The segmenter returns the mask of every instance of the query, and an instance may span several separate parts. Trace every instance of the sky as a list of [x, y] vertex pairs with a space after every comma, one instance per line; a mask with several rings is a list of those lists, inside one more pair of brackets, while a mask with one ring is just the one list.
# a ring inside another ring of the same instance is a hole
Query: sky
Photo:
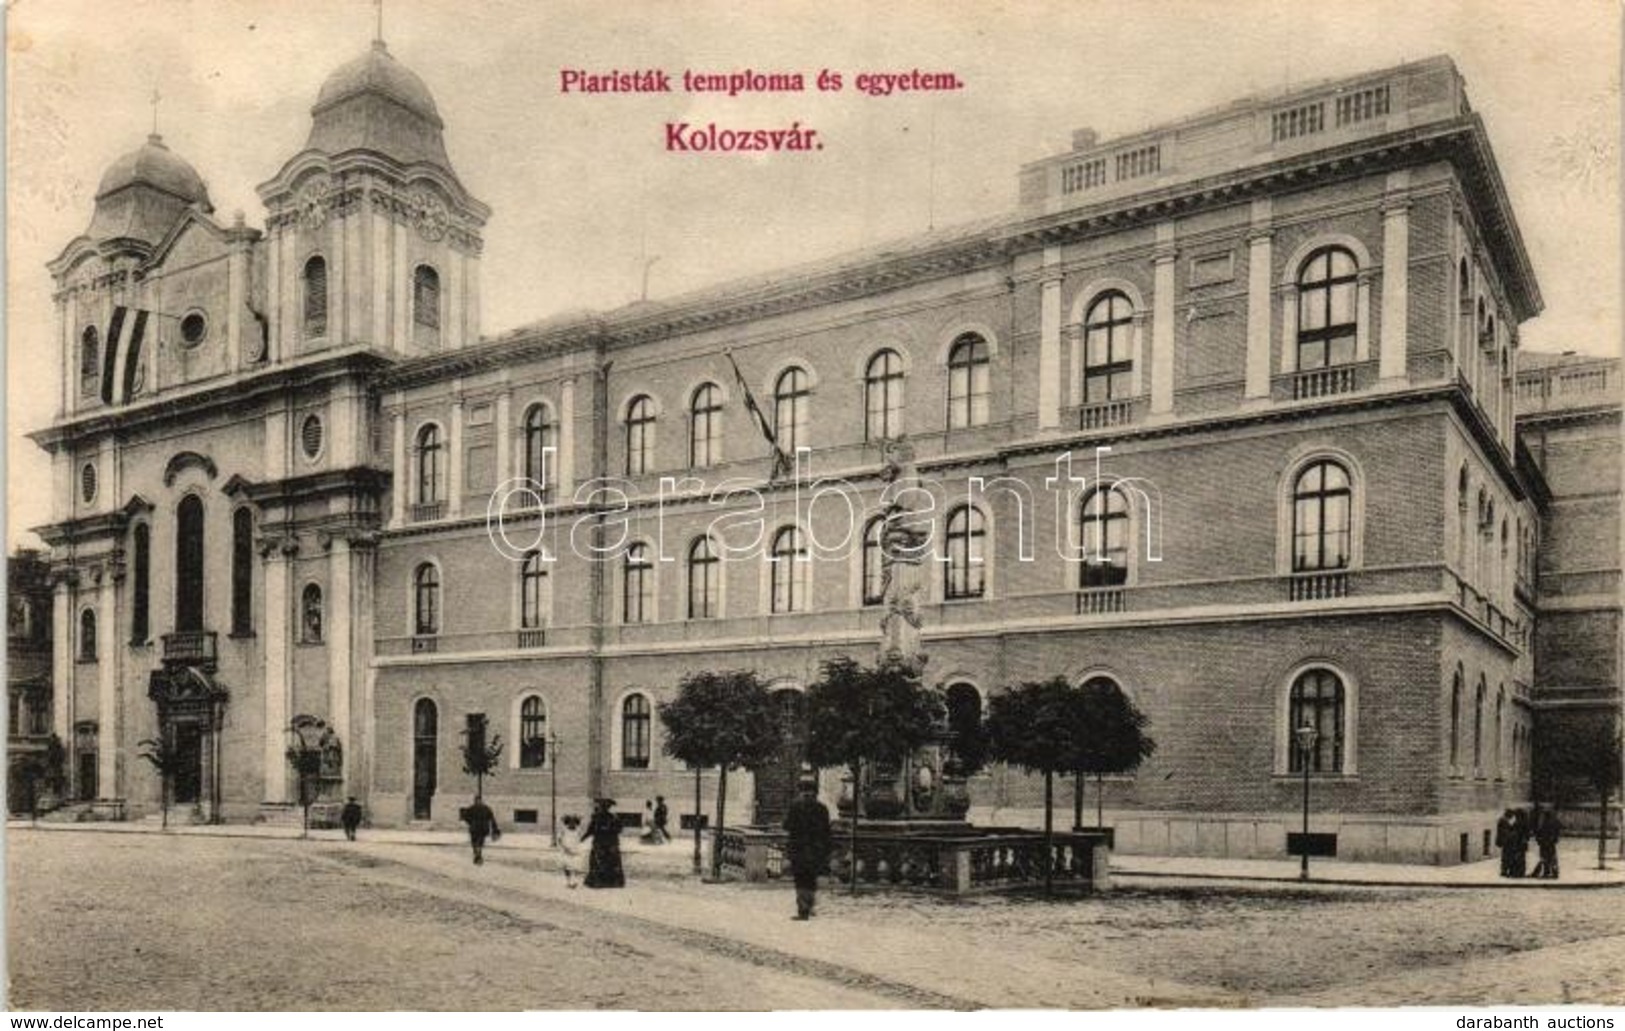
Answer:
[[[1620, 337], [1620, 12], [1613, 0], [1525, 3], [1365, 0], [1356, 5], [1317, 5], [1279, 0], [1178, 0], [868, 4], [849, 0], [603, 4], [554, 0], [384, 0], [383, 34], [393, 55], [424, 78], [446, 123], [447, 151], [464, 186], [494, 209], [484, 235], [482, 327], [488, 335], [570, 309], [614, 307], [638, 299], [646, 271], [651, 299], [1013, 209], [1020, 164], [1067, 149], [1073, 129], [1091, 127], [1107, 139], [1261, 92], [1446, 53], [1455, 59], [1489, 134], [1545, 300], [1546, 312], [1521, 328], [1524, 348], [1616, 354]], [[36, 543], [27, 529], [49, 519], [48, 461], [22, 433], [51, 422], [59, 377], [47, 263], [89, 224], [96, 185], [109, 163], [142, 143], [155, 118], [168, 146], [199, 169], [223, 224], [239, 209], [258, 227], [265, 217], [255, 189], [303, 147], [317, 90], [330, 71], [366, 50], [377, 26], [374, 0], [14, 0], [7, 11], [6, 368], [8, 546]], [[584, 95], [560, 91], [563, 70], [801, 72], [806, 92], [747, 95]], [[804, 154], [668, 154], [666, 122], [757, 128], [815, 127], [824, 149]], [[858, 72], [918, 69], [957, 74], [963, 90], [870, 97], [852, 88]], [[844, 90], [821, 94], [815, 82], [825, 68], [843, 75]]]

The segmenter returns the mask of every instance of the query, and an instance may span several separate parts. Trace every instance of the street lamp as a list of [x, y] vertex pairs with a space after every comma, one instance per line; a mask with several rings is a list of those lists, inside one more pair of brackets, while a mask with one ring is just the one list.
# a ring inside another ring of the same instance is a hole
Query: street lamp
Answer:
[[1319, 734], [1312, 724], [1306, 722], [1296, 729], [1297, 740], [1303, 777], [1303, 831], [1300, 843], [1300, 880], [1309, 880], [1309, 801], [1311, 760]]
[[550, 730], [546, 739], [547, 745], [547, 753], [550, 776], [550, 805], [551, 845], [556, 850], [559, 846], [557, 807], [557, 790], [558, 740], [556, 733]]

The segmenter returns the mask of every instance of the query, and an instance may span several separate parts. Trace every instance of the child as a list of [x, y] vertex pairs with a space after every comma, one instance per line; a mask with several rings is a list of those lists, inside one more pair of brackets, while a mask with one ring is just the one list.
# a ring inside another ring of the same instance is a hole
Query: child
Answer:
[[566, 831], [559, 838], [559, 846], [563, 855], [562, 866], [568, 888], [573, 889], [577, 887], [576, 876], [585, 873], [581, 867], [580, 851], [578, 835], [581, 821], [579, 816], [570, 814], [562, 817], [561, 821]]

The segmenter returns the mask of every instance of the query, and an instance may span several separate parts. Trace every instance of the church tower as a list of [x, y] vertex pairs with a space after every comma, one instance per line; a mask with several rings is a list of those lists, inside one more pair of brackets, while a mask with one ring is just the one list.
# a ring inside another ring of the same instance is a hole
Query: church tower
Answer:
[[443, 142], [443, 123], [424, 81], [393, 58], [380, 38], [363, 54], [334, 71], [319, 90], [307, 145], [258, 189], [267, 210], [267, 360], [278, 362], [320, 351], [360, 344], [405, 357], [459, 348], [478, 342], [481, 230], [491, 210], [467, 192], [452, 167]]

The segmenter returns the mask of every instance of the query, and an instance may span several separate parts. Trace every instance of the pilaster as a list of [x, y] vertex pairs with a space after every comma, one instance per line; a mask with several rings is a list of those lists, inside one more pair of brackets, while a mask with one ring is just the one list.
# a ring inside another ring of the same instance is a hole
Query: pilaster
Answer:
[[[1383, 208], [1383, 262], [1382, 320], [1380, 342], [1379, 377], [1384, 380], [1400, 379], [1406, 375], [1408, 303], [1408, 226], [1409, 202], [1401, 197], [1385, 201]], [[1391, 174], [1390, 187], [1395, 186]]]
[[1059, 428], [1060, 423], [1061, 373], [1061, 296], [1062, 274], [1060, 270], [1061, 252], [1059, 247], [1047, 247], [1044, 252], [1044, 270], [1040, 285], [1040, 333], [1037, 424], [1040, 430]]
[[1174, 247], [1174, 225], [1166, 222], [1156, 226], [1156, 251], [1153, 258], [1153, 298], [1150, 414], [1154, 415], [1171, 415], [1173, 404], [1175, 356], [1175, 327], [1174, 323], [1176, 267], [1177, 253]]

